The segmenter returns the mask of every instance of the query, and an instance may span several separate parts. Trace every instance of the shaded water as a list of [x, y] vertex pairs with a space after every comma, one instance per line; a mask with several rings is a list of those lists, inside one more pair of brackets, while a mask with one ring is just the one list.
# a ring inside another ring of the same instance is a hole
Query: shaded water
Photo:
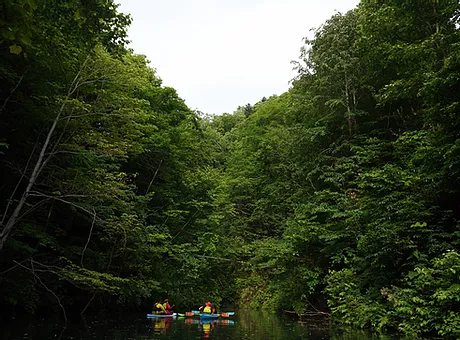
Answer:
[[80, 319], [68, 323], [65, 329], [59, 324], [44, 320], [36, 321], [22, 321], [16, 320], [0, 328], [0, 339], [20, 340], [57, 339], [133, 339], [233, 339], [237, 340], [248, 339], [262, 340], [271, 339], [293, 340], [300, 339], [316, 340], [323, 339], [346, 340], [355, 339], [359, 340], [396, 339], [388, 336], [376, 336], [360, 331], [348, 331], [331, 327], [327, 319], [305, 321], [301, 322], [297, 318], [260, 312], [238, 311], [234, 317], [224, 318], [210, 322], [200, 322], [199, 318], [155, 319], [146, 319], [144, 314], [131, 315], [120, 320], [108, 320], [100, 318]]

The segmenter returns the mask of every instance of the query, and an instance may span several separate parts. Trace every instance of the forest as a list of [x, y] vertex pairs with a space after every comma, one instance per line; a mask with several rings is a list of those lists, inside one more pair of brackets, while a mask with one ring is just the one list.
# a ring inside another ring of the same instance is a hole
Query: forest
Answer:
[[298, 73], [287, 92], [236, 108], [234, 112], [213, 116], [189, 109], [175, 89], [164, 85], [147, 58], [128, 48], [127, 30], [132, 17], [119, 11], [114, 0], [3, 0], [0, 15], [0, 299], [4, 318], [23, 313], [61, 315], [65, 321], [72, 316], [104, 310], [147, 311], [156, 298], [165, 297], [184, 309], [211, 299], [216, 305], [231, 304], [244, 308], [291, 311], [304, 316], [324, 313], [340, 324], [383, 332], [396, 332], [410, 336], [460, 337], [460, 3], [454, 0], [436, 1], [362, 0], [354, 10], [333, 15], [305, 41], [293, 65]]

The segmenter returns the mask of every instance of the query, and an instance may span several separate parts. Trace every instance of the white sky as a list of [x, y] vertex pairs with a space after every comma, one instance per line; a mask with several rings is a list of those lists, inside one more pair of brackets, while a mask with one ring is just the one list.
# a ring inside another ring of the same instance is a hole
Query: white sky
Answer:
[[225, 112], [232, 113], [239, 105], [254, 104], [262, 98], [287, 91], [289, 87], [288, 83], [295, 75], [290, 62], [298, 59], [303, 37], [312, 35], [311, 28], [317, 28], [337, 11], [345, 12], [355, 7], [360, 0], [115, 0], [121, 4], [119, 11], [132, 14], [133, 22], [129, 30], [130, 47], [137, 53], [146, 55], [162, 80], [164, 85], [174, 87], [190, 108], [199, 110], [206, 113], [220, 114]]

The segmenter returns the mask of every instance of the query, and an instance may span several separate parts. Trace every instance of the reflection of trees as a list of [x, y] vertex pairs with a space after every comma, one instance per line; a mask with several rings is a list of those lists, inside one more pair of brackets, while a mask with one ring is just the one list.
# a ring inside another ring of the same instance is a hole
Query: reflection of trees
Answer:
[[329, 318], [312, 318], [299, 320], [294, 316], [289, 316], [282, 314], [278, 314], [261, 311], [238, 311], [237, 327], [235, 327], [235, 338], [248, 338], [256, 340], [275, 339], [280, 340], [303, 339], [321, 339], [344, 340], [388, 340], [392, 338], [379, 335], [374, 335], [364, 331], [353, 329], [334, 329]]
[[280, 316], [276, 314], [262, 311], [260, 312], [252, 312], [248, 311], [239, 313], [237, 334], [242, 336], [244, 335], [256, 340], [269, 339], [290, 339], [294, 338], [305, 339], [328, 336], [332, 333], [329, 323], [321, 319], [304, 320], [300, 323], [296, 317]]
[[283, 325], [280, 318], [276, 317], [273, 313], [263, 312], [249, 312], [244, 312], [239, 315], [238, 323], [239, 325], [237, 332], [237, 334], [241, 335], [245, 334], [250, 335], [252, 339], [287, 339], [292, 333], [288, 334], [284, 334], [285, 332]]

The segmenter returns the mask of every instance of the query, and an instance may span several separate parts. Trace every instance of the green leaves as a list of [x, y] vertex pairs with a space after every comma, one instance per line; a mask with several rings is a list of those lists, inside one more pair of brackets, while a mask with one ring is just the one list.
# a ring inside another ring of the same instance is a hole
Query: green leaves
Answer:
[[405, 279], [405, 282], [409, 288], [394, 287], [382, 291], [382, 293], [389, 301], [394, 303], [395, 308], [393, 313], [387, 312], [391, 318], [398, 318], [398, 329], [403, 332], [409, 335], [414, 334], [427, 333], [435, 331], [442, 336], [450, 336], [456, 334], [459, 329], [458, 321], [454, 316], [455, 312], [453, 308], [460, 300], [460, 277], [458, 273], [460, 256], [454, 251], [448, 251], [440, 257], [433, 259], [429, 265], [416, 267], [414, 271], [409, 273]]
[[[447, 201], [458, 201], [458, 139], [457, 100], [451, 94], [458, 92], [458, 76], [453, 67], [458, 64], [458, 31], [453, 30], [451, 19], [457, 17], [458, 4], [435, 2], [421, 6], [393, 1], [379, 2], [363, 1], [358, 8], [345, 14], [336, 14], [317, 31], [313, 40], [307, 40], [297, 67], [299, 74], [288, 93], [254, 105], [249, 114], [236, 125], [222, 129], [222, 135], [229, 138], [228, 156], [217, 197], [220, 221], [231, 226], [231, 231], [246, 241], [246, 249], [252, 256], [238, 283], [245, 301], [252, 301], [254, 306], [302, 310], [303, 299], [314, 300], [323, 287], [330, 298], [329, 305], [336, 317], [350, 324], [381, 329], [396, 327], [401, 320], [394, 316], [395, 306], [382, 299], [381, 289], [399, 285], [408, 277], [415, 281], [420, 274], [414, 269], [425, 266], [455, 244], [457, 207]], [[402, 308], [425, 326], [411, 330], [418, 334], [430, 331], [428, 318], [414, 316], [429, 312], [415, 296]], [[299, 288], [291, 281], [291, 276], [304, 284]], [[447, 293], [439, 295], [447, 300], [453, 297]], [[412, 290], [405, 281], [403, 289]], [[279, 303], [288, 300], [289, 307]]]
[[18, 45], [13, 45], [9, 46], [10, 53], [18, 55], [19, 54], [22, 52], [22, 47]]
[[[118, 5], [111, 1], [66, 1], [55, 3], [24, 0], [6, 3], [12, 24], [2, 20], [2, 34], [8, 35], [12, 53], [27, 51], [29, 59], [13, 58], [7, 48], [1, 55], [2, 92], [5, 100], [2, 107], [2, 136], [0, 173], [9, 181], [0, 194], [1, 201], [12, 205], [1, 218], [8, 220], [30, 175], [47, 132], [51, 132], [39, 174], [18, 221], [6, 245], [8, 256], [2, 258], [0, 265], [6, 269], [14, 259], [40, 255], [44, 265], [53, 265], [63, 280], [51, 279], [50, 287], [57, 295], [67, 297], [67, 303], [82, 308], [97, 294], [103, 304], [116, 301], [110, 297], [115, 296], [122, 305], [144, 304], [153, 294], [174, 288], [176, 297], [184, 303], [192, 300], [193, 294], [184, 297], [174, 283], [180, 280], [164, 274], [173, 262], [175, 275], [182, 272], [178, 255], [175, 259], [174, 249], [195, 240], [195, 221], [204, 226], [203, 212], [209, 205], [200, 165], [202, 144], [196, 116], [184, 103], [173, 88], [164, 87], [144, 57], [125, 50], [126, 32], [129, 17], [117, 12]], [[36, 287], [30, 288], [37, 297], [35, 307], [47, 303], [47, 295]], [[14, 287], [18, 274], [13, 271], [3, 287]], [[217, 237], [206, 250], [214, 251], [220, 241]], [[20, 280], [33, 284], [34, 278], [30, 275]], [[198, 270], [196, 281], [201, 283], [204, 275]], [[69, 262], [52, 262], [59, 257], [65, 257]], [[205, 260], [199, 260], [199, 269], [205, 268]], [[9, 171], [6, 163], [10, 165], [19, 171]]]
[[[460, 49], [458, 25], [458, 3], [437, 1], [420, 4], [396, 1], [363, 1], [355, 10], [331, 17], [302, 48], [297, 78], [288, 92], [237, 109], [233, 114], [211, 117], [191, 111], [173, 88], [165, 87], [145, 58], [124, 49], [129, 16], [119, 13], [114, 1], [87, 1], [39, 2], [16, 0], [5, 5], [10, 16], [0, 18], [1, 34], [9, 47], [0, 52], [3, 99], [0, 175], [6, 179], [0, 198], [9, 205], [16, 205], [46, 133], [56, 123], [44, 155], [46, 160], [7, 245], [7, 255], [0, 263], [7, 270], [14, 259], [38, 256], [64, 280], [52, 280], [53, 273], [43, 272], [54, 290], [77, 306], [82, 297], [108, 304], [114, 295], [121, 304], [141, 304], [155, 295], [167, 295], [178, 304], [189, 305], [210, 298], [270, 309], [293, 310], [300, 314], [327, 301], [334, 317], [346, 324], [383, 330], [392, 328], [411, 335], [435, 334], [446, 337], [458, 335], [459, 272], [457, 250], [460, 153], [458, 108]], [[29, 272], [8, 271], [6, 302], [35, 308], [47, 302]], [[11, 207], [6, 206], [6, 218], [11, 215]], [[15, 57], [27, 51], [27, 59]], [[23, 289], [15, 282], [26, 282]], [[63, 256], [67, 261], [53, 262]]]

